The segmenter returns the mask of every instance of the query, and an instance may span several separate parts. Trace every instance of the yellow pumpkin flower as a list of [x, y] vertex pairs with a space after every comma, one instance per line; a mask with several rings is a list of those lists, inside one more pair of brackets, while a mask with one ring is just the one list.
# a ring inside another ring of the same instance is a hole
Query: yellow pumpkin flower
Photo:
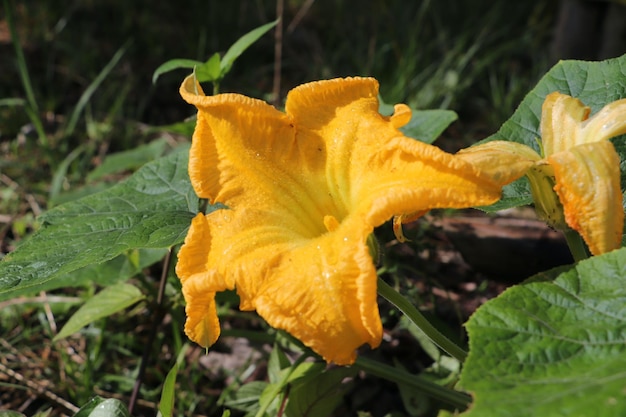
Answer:
[[626, 133], [626, 99], [611, 102], [590, 118], [590, 108], [585, 106], [580, 100], [558, 92], [553, 92], [547, 96], [543, 104], [540, 125], [542, 156], [526, 145], [504, 141], [492, 141], [460, 151], [457, 155], [485, 170], [496, 171], [507, 170], [510, 165], [516, 170], [525, 164], [536, 209], [540, 217], [556, 228], [563, 229], [569, 226], [582, 236], [592, 254], [598, 255], [620, 247], [624, 222], [624, 214], [620, 184], [619, 156], [608, 139]]
[[502, 185], [523, 174], [507, 172], [497, 176], [482, 172], [469, 163], [439, 149], [404, 136], [398, 129], [410, 120], [410, 111], [406, 105], [397, 105], [393, 116], [383, 117], [378, 112], [378, 83], [372, 78], [351, 78], [314, 82], [297, 87], [289, 93], [284, 113], [262, 101], [235, 94], [205, 96], [194, 76], [184, 79], [180, 92], [183, 98], [199, 110], [190, 152], [189, 175], [197, 196], [227, 207], [194, 218], [180, 253], [176, 271], [181, 280], [187, 305], [185, 331], [192, 340], [207, 347], [215, 342], [220, 332], [214, 297], [216, 292], [236, 288], [242, 310], [255, 310], [272, 326], [289, 332], [330, 362], [352, 364], [362, 343], [375, 347], [381, 342], [382, 330], [377, 304], [376, 270], [366, 241], [374, 229], [394, 216], [422, 212], [431, 208], [462, 207], [490, 204], [498, 200]]

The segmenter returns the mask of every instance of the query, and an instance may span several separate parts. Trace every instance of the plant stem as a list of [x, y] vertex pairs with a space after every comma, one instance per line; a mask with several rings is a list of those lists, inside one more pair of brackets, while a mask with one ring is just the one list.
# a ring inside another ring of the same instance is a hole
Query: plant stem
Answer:
[[128, 410], [131, 415], [137, 402], [140, 388], [142, 384], [145, 371], [147, 364], [157, 333], [157, 331], [164, 317], [165, 313], [163, 306], [163, 302], [168, 273], [169, 271], [172, 259], [172, 248], [170, 247], [163, 261], [163, 267], [156, 300], [155, 318], [152, 323], [149, 334], [139, 366], [138, 372], [128, 405]]
[[409, 301], [381, 279], [382, 278], [378, 278], [378, 293], [394, 305], [404, 314], [438, 346], [453, 357], [463, 363], [468, 353], [445, 336], [428, 321], [416, 307], [412, 305]]
[[367, 373], [400, 384], [414, 388], [430, 396], [446, 403], [461, 411], [466, 409], [471, 402], [471, 397], [464, 393], [442, 386], [423, 378], [418, 375], [411, 374], [401, 369], [380, 363], [371, 359], [359, 356], [353, 365]]
[[563, 232], [568, 246], [573, 257], [575, 262], [578, 262], [585, 259], [589, 257], [586, 247], [580, 235], [576, 231], [571, 229], [568, 229]]

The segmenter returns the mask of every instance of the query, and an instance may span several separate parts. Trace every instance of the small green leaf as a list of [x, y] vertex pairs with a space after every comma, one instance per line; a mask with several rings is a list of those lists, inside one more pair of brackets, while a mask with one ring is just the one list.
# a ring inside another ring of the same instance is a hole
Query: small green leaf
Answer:
[[175, 363], [168, 373], [163, 384], [160, 402], [159, 403], [159, 410], [163, 417], [172, 417], [174, 408], [175, 396], [175, 390], [176, 378], [178, 370], [178, 365], [179, 364]]
[[291, 363], [281, 348], [281, 347], [275, 344], [270, 354], [268, 362], [268, 377], [270, 382], [274, 383], [280, 381], [282, 377], [283, 370], [290, 368]]
[[620, 417], [626, 415], [626, 300], [626, 249], [621, 249], [583, 261], [565, 272], [560, 268], [511, 288], [498, 297], [484, 304], [472, 316], [467, 324], [470, 341], [470, 352], [461, 376], [462, 388], [472, 391], [475, 402], [463, 416], [472, 417], [515, 417], [548, 416], [571, 417]]
[[198, 82], [212, 81], [216, 81], [220, 79], [221, 73], [220, 62], [221, 62], [219, 53], [214, 53], [206, 62], [200, 65], [195, 68], [195, 72]]
[[131, 417], [125, 405], [120, 400], [114, 399], [104, 399], [100, 397], [94, 397], [73, 416], [76, 417]]
[[237, 40], [228, 50], [222, 58], [220, 65], [220, 74], [222, 79], [229, 71], [234, 62], [244, 51], [278, 23], [279, 19], [275, 21], [265, 24], [247, 33]]
[[187, 59], [173, 59], [166, 62], [162, 64], [154, 71], [152, 79], [153, 84], [156, 82], [160, 75], [178, 69], [185, 68], [190, 69], [199, 66], [203, 65], [203, 62], [195, 60]]
[[124, 283], [119, 283], [104, 289], [97, 294], [87, 300], [84, 305], [79, 308], [52, 340], [57, 341], [70, 335], [78, 331], [83, 327], [96, 320], [107, 317], [124, 309], [134, 304], [145, 297], [138, 288], [130, 284]]

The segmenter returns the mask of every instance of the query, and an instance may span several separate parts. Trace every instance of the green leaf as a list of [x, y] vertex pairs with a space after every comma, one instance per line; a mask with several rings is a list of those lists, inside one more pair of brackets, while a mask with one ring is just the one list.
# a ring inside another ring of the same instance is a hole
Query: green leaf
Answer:
[[[542, 78], [534, 89], [526, 96], [510, 119], [493, 135], [483, 141], [501, 140], [512, 141], [525, 144], [540, 152], [537, 140], [540, 136], [539, 127], [542, 105], [546, 96], [552, 92], [557, 91], [570, 95], [579, 99], [586, 105], [590, 107], [592, 115], [598, 111], [605, 105], [613, 101], [626, 98], [626, 83], [617, 81], [626, 78], [626, 54], [622, 57], [599, 62], [591, 62], [570, 60], [559, 62]], [[494, 211], [526, 204], [530, 204], [532, 200], [528, 183], [525, 179], [505, 187], [504, 196], [496, 206], [482, 207], [488, 211]]]
[[101, 318], [107, 317], [128, 307], [143, 299], [144, 297], [140, 290], [136, 287], [130, 284], [124, 283], [119, 283], [104, 289], [97, 294], [87, 300], [84, 305], [77, 310], [54, 338], [53, 342], [60, 340], [78, 331], [85, 326]]
[[434, 142], [451, 123], [458, 119], [457, 115], [454, 111], [448, 110], [412, 110], [412, 115], [411, 119], [407, 125], [403, 126], [400, 130], [407, 136], [429, 144]]
[[280, 381], [283, 375], [283, 371], [291, 367], [291, 362], [281, 348], [281, 347], [275, 344], [270, 354], [268, 362], [268, 377], [270, 382], [274, 383]]
[[[59, 288], [67, 288], [84, 286], [94, 283], [104, 287], [125, 281], [139, 273], [144, 269], [162, 260], [168, 249], [137, 249], [118, 256], [111, 260], [98, 264], [91, 264], [48, 281], [37, 286], [37, 290], [34, 293], [53, 290]], [[131, 257], [138, 258], [136, 263]], [[5, 299], [0, 294], [0, 300]]]
[[178, 370], [178, 364], [174, 364], [168, 373], [163, 384], [160, 402], [159, 403], [159, 410], [162, 416], [167, 417], [172, 417], [174, 408], [175, 396], [175, 390], [176, 378]]
[[40, 218], [45, 224], [39, 231], [28, 238], [14, 251], [0, 261], [0, 300], [37, 291], [49, 281], [86, 266], [105, 262], [131, 250], [139, 248], [166, 248], [182, 242], [192, 219], [198, 210], [198, 200], [191, 186], [187, 172], [188, 152], [176, 152], [146, 165], [125, 181], [107, 190], [54, 208]]
[[332, 413], [342, 401], [347, 392], [353, 385], [349, 382], [345, 382], [346, 378], [351, 378], [357, 373], [356, 369], [343, 367], [339, 368], [334, 368], [321, 372], [319, 367], [309, 367], [310, 372], [305, 376], [301, 377], [294, 382], [290, 390], [286, 410], [287, 416], [314, 417], [324, 417], [332, 415]]
[[278, 23], [279, 19], [261, 26], [247, 33], [237, 40], [228, 50], [222, 58], [220, 65], [220, 73], [222, 78], [229, 72], [234, 62], [244, 51]]
[[195, 70], [196, 77], [199, 82], [211, 81], [215, 81], [219, 80], [221, 75], [221, 71], [220, 62], [221, 62], [219, 53], [215, 53], [204, 63], [196, 67]]
[[154, 71], [152, 79], [153, 84], [156, 83], [157, 79], [163, 74], [177, 69], [186, 68], [188, 69], [203, 65], [204, 63], [200, 61], [188, 59], [173, 59], [166, 62], [162, 64]]
[[268, 383], [263, 381], [252, 381], [252, 382], [245, 384], [235, 391], [230, 393], [228, 398], [224, 401], [224, 405], [238, 410], [250, 413], [255, 413], [259, 408], [259, 399], [265, 389], [268, 385]]
[[99, 397], [94, 397], [73, 416], [76, 417], [130, 417], [128, 410], [124, 404], [120, 400], [114, 399], [106, 399]]
[[96, 180], [108, 175], [136, 169], [149, 162], [154, 160], [162, 155], [165, 151], [167, 147], [167, 140], [164, 138], [159, 138], [147, 144], [142, 145], [130, 150], [110, 154], [104, 159], [103, 163], [87, 175], [87, 180], [90, 181]]
[[[626, 296], [626, 248], [585, 260], [564, 273], [562, 267], [512, 288], [480, 307], [467, 323], [470, 342], [470, 353], [461, 376], [462, 388], [472, 391], [475, 402], [463, 416], [472, 417], [519, 417], [542, 416], [577, 417], [620, 417], [626, 415]], [[545, 280], [556, 275], [553, 281]]]

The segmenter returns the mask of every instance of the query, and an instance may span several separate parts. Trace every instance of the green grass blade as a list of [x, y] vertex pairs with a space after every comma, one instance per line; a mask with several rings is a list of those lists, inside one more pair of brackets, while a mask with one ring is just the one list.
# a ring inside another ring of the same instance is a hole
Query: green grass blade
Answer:
[[8, 25], [16, 55], [19, 74], [26, 94], [28, 103], [37, 114], [39, 110], [37, 102], [34, 93], [23, 50], [20, 44], [18, 35], [15, 27], [15, 23], [13, 13], [13, 7], [10, 1], [4, 0], [4, 8]]
[[274, 21], [261, 26], [247, 33], [237, 40], [229, 49], [223, 57], [220, 64], [222, 78], [229, 71], [233, 63], [244, 51], [278, 23], [278, 19]]
[[[53, 202], [58, 196], [61, 191], [62, 186], [69, 167], [72, 162], [83, 152], [85, 146], [79, 146], [66, 156], [59, 166], [55, 171], [51, 182], [49, 194], [49, 202]], [[51, 208], [52, 204], [49, 204], [49, 208]]]
[[82, 94], [71, 115], [66, 128], [65, 134], [68, 136], [72, 135], [76, 127], [79, 118], [82, 112], [96, 90], [117, 64], [124, 54], [126, 50], [126, 44], [117, 51], [109, 62]]
[[178, 370], [178, 364], [174, 364], [174, 366], [170, 370], [167, 375], [164, 382], [161, 397], [159, 404], [159, 411], [163, 417], [172, 417], [173, 413], [175, 398], [174, 394], [175, 392], [175, 388], [176, 378]]
[[13, 11], [13, 6], [9, 0], [4, 0], [3, 4], [12, 41], [16, 54], [18, 70], [20, 77], [27, 99], [26, 112], [34, 126], [39, 138], [39, 141], [42, 146], [47, 148], [48, 144], [47, 137], [43, 128], [43, 124], [39, 115], [39, 108], [34, 93], [26, 61], [15, 26]]

